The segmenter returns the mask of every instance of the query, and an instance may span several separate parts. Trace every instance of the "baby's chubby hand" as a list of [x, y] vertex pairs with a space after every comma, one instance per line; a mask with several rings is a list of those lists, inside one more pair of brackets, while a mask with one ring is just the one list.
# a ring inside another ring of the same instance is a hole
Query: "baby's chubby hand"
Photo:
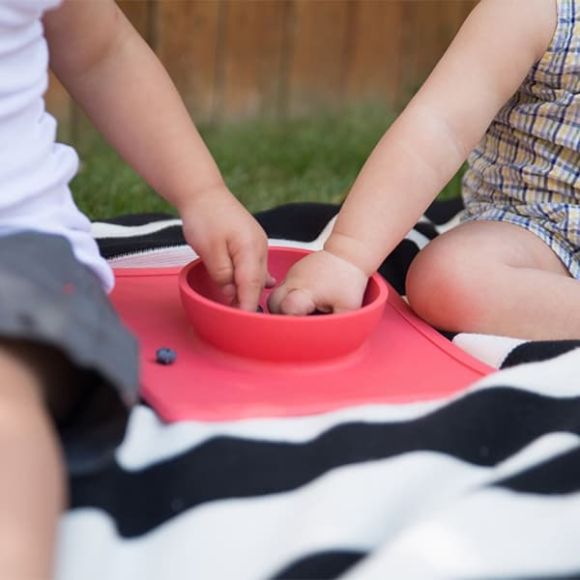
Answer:
[[281, 285], [272, 292], [268, 304], [270, 312], [291, 315], [306, 315], [317, 311], [327, 313], [338, 313], [356, 309], [361, 306], [368, 279], [367, 275], [360, 269], [348, 261], [324, 250], [322, 250], [308, 255], [300, 260], [289, 270], [285, 279]]
[[199, 193], [188, 200], [178, 208], [183, 222], [183, 232], [187, 241], [201, 257], [210, 276], [222, 290], [228, 304], [249, 311], [256, 311], [260, 294], [265, 286], [271, 287], [275, 282], [274, 278], [268, 273], [267, 266], [268, 247], [266, 234], [257, 222], [238, 200], [229, 191], [225, 185]]

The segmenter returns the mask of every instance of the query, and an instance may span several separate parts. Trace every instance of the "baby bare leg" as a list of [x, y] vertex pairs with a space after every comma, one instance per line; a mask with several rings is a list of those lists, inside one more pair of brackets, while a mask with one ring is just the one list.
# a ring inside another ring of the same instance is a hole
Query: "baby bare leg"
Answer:
[[44, 401], [42, 376], [32, 357], [24, 346], [25, 356], [20, 356], [19, 347], [11, 344], [0, 343], [0, 463], [1, 467], [0, 486], [0, 578], [9, 578], [13, 580], [49, 580], [53, 574], [53, 554], [58, 517], [64, 506], [65, 487], [63, 465], [56, 436]]
[[437, 238], [422, 251], [411, 265], [407, 279], [407, 294], [410, 304], [417, 314], [435, 326], [447, 330], [503, 335], [531, 339], [580, 339], [580, 282], [573, 279], [555, 253], [537, 236], [521, 227], [506, 223], [480, 221], [465, 223]]

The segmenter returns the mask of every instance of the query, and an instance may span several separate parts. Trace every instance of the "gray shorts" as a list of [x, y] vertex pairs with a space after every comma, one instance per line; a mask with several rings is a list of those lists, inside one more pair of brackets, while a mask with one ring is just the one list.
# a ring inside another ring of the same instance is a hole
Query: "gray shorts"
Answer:
[[97, 278], [88, 268], [77, 261], [67, 240], [58, 236], [32, 232], [26, 232], [0, 237], [0, 338], [22, 340], [55, 348], [62, 352], [79, 371], [78, 393], [74, 396], [75, 405], [69, 415], [57, 425], [70, 471], [76, 474], [89, 471], [112, 458], [115, 449], [124, 436], [129, 407], [138, 400], [138, 351], [136, 341], [119, 320]]

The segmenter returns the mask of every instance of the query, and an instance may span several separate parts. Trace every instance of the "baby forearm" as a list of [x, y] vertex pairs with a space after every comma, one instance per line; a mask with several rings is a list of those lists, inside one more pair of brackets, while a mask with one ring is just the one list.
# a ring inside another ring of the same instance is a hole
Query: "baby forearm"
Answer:
[[108, 47], [81, 74], [63, 65], [55, 70], [67, 88], [95, 125], [119, 152], [152, 187], [178, 208], [197, 192], [206, 192], [223, 186], [222, 176], [193, 124], [189, 115], [168, 75], [155, 55], [122, 15], [116, 18], [115, 39], [110, 41]]
[[358, 177], [340, 213], [332, 233], [325, 245], [325, 249], [350, 261], [369, 275], [375, 271], [383, 260], [410, 229], [432, 201], [463, 163], [466, 153], [458, 143], [456, 136], [446, 128], [444, 120], [433, 112], [416, 103], [411, 103], [380, 141]]

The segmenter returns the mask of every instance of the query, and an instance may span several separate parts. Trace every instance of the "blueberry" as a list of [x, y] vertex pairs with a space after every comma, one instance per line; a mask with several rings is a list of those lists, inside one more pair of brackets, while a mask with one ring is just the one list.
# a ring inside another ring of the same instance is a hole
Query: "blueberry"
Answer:
[[158, 364], [169, 365], [173, 364], [176, 360], [177, 356], [176, 352], [170, 348], [165, 347], [157, 349], [156, 354], [156, 361]]

